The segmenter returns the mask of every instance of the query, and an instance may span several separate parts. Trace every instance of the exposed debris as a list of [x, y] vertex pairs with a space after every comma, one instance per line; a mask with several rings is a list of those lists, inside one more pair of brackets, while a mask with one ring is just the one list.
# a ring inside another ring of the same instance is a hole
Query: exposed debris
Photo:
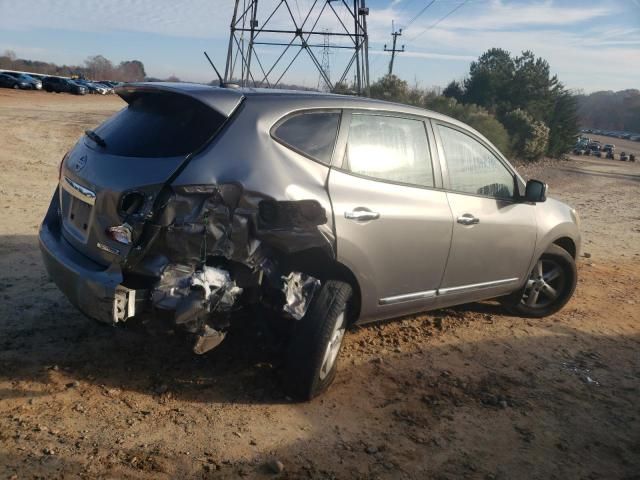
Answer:
[[152, 304], [157, 308], [174, 311], [174, 319], [176, 324], [182, 327], [185, 331], [196, 335], [194, 347], [194, 353], [201, 354], [207, 352], [221, 343], [225, 336], [224, 332], [217, 329], [210, 323], [216, 320], [215, 316], [230, 311], [243, 291], [230, 277], [229, 272], [215, 267], [207, 266], [195, 271], [192, 266], [171, 264], [165, 269], [159, 283], [152, 293]]
[[[111, 239], [123, 246], [122, 270], [155, 281], [147, 287], [149, 303], [153, 308], [169, 312], [180, 329], [195, 336], [194, 352], [203, 353], [215, 347], [223, 340], [230, 321], [231, 312], [250, 302], [261, 302], [297, 320], [303, 318], [320, 283], [318, 279], [285, 266], [286, 255], [312, 248], [321, 248], [333, 256], [332, 242], [319, 227], [328, 223], [326, 212], [317, 200], [278, 201], [261, 194], [245, 191], [241, 185], [235, 184], [169, 186], [157, 193], [154, 201], [139, 192], [128, 194], [119, 207], [125, 223], [105, 229]], [[114, 315], [120, 322], [131, 316], [130, 311], [135, 311], [135, 295], [121, 293]]]
[[216, 330], [212, 328], [207, 325], [204, 325], [203, 332], [196, 337], [196, 341], [193, 348], [194, 353], [201, 355], [211, 350], [219, 345], [223, 341], [225, 337], [225, 333]]
[[114, 240], [125, 245], [130, 245], [132, 242], [132, 236], [133, 228], [127, 223], [117, 226], [111, 227], [107, 229], [108, 235]]
[[191, 278], [191, 289], [198, 287], [203, 288], [205, 295], [205, 302], [208, 302], [211, 310], [224, 311], [230, 310], [233, 306], [238, 296], [242, 293], [242, 289], [236, 286], [235, 281], [232, 281], [228, 272], [217, 268], [205, 266], [203, 270], [195, 272]]
[[299, 320], [303, 318], [315, 293], [320, 286], [320, 280], [300, 272], [291, 272], [288, 276], [282, 277], [284, 281], [283, 289], [286, 302], [283, 307], [284, 311], [297, 320]]

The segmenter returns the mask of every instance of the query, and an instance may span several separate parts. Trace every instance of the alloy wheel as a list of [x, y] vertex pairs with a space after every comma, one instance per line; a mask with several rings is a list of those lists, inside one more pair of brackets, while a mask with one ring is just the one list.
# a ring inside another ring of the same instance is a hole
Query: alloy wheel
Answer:
[[543, 308], [547, 307], [561, 297], [566, 284], [566, 275], [561, 265], [554, 261], [549, 259], [540, 259], [535, 265], [527, 282], [521, 303], [531, 308]]
[[319, 374], [320, 380], [323, 380], [331, 371], [336, 361], [346, 329], [345, 326], [345, 314], [343, 311], [336, 320], [334, 328], [326, 348]]

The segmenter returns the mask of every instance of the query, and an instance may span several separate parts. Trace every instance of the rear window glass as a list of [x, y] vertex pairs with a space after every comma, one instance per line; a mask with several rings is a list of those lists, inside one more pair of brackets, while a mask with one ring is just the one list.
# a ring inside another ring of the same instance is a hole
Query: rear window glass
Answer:
[[273, 134], [275, 138], [289, 147], [301, 153], [328, 165], [330, 164], [339, 124], [340, 112], [306, 112], [293, 115], [277, 126]]
[[106, 142], [105, 152], [119, 156], [142, 157], [168, 157], [185, 155], [201, 147], [223, 124], [225, 117], [214, 110], [195, 100], [183, 95], [161, 92], [137, 92], [127, 98], [129, 105], [95, 130]]

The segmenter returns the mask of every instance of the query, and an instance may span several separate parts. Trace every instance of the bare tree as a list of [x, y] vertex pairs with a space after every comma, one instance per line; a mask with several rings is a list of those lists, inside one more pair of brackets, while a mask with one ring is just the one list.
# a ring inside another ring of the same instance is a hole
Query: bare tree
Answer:
[[112, 62], [101, 55], [97, 55], [86, 58], [85, 62], [87, 76], [92, 79], [102, 79], [113, 78], [114, 70]]

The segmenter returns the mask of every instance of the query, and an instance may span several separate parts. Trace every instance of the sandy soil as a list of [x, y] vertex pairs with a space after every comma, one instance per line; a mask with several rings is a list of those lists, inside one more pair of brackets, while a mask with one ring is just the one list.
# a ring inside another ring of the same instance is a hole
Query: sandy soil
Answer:
[[[536, 321], [506, 316], [493, 303], [475, 304], [358, 329], [348, 334], [336, 383], [326, 395], [307, 404], [294, 404], [284, 396], [278, 382], [279, 362], [276, 345], [258, 319], [249, 319], [214, 352], [195, 358], [178, 338], [96, 325], [75, 311], [46, 277], [37, 249], [36, 232], [55, 186], [60, 158], [83, 132], [123, 105], [116, 97], [86, 97], [0, 90], [0, 298], [0, 478], [338, 478], [342, 479], [453, 478], [503, 479], [520, 478], [638, 478], [640, 467], [640, 311], [636, 298], [640, 272], [640, 165], [583, 158], [525, 168], [525, 174], [549, 181], [552, 194], [575, 205], [582, 218], [587, 254], [579, 263], [580, 282], [575, 297], [561, 313]], [[284, 471], [274, 474], [268, 462], [281, 461]]]

